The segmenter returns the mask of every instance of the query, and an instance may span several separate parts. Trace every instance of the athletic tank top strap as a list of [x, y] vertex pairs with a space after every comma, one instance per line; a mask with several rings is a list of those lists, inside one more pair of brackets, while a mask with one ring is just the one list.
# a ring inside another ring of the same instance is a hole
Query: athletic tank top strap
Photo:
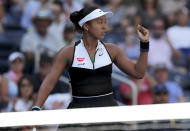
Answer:
[[75, 42], [74, 47], [73, 55], [71, 63], [72, 66], [73, 62], [75, 55], [75, 49], [77, 45], [82, 41], [79, 40]]
[[104, 42], [100, 40], [100, 41], [105, 48], [106, 51], [110, 58], [113, 64], [112, 56], [111, 58], [111, 56], [108, 50], [107, 50], [106, 46]]

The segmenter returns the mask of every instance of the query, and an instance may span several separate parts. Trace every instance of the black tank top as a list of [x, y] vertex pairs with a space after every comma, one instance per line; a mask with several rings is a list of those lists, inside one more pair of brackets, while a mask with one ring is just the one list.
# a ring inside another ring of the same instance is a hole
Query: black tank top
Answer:
[[111, 93], [112, 93], [111, 77], [112, 69], [112, 61], [110, 56], [105, 46], [102, 42], [98, 41], [98, 44], [96, 50], [94, 62], [94, 64], [91, 60], [82, 40], [79, 41], [75, 43], [73, 58], [72, 66], [69, 69], [69, 73], [71, 81], [72, 91], [73, 96], [92, 96], [105, 95]]

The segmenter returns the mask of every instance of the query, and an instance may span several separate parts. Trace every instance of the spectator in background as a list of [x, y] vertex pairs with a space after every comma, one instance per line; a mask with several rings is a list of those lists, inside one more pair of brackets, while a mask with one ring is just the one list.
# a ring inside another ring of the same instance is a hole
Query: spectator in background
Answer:
[[3, 27], [2, 23], [4, 12], [3, 6], [4, 0], [0, 0], [0, 34], [3, 33], [4, 30]]
[[1, 82], [3, 83], [1, 91], [1, 101], [2, 99], [3, 103], [6, 103], [5, 110], [8, 111], [12, 111], [10, 110], [12, 109], [7, 106], [9, 102], [14, 102], [18, 94], [18, 82], [23, 75], [22, 70], [23, 72], [24, 64], [24, 55], [22, 53], [18, 52], [15, 52], [11, 53], [8, 59], [10, 66], [10, 68], [8, 72], [4, 74], [5, 79]]
[[[97, 0], [96, 1], [92, 0], [75, 0], [80, 3], [84, 6], [91, 6], [102, 7], [98, 2], [97, 4]], [[101, 0], [101, 1], [102, 1], [103, 0]]]
[[[152, 95], [152, 91], [153, 87], [157, 84], [155, 80], [150, 74], [146, 73], [146, 74], [143, 79], [136, 79], [132, 77], [129, 77], [129, 80], [133, 81], [135, 84], [137, 88], [137, 104], [141, 105], [144, 104], [152, 104], [153, 102]], [[119, 88], [120, 92], [121, 98], [124, 104], [129, 105], [133, 104], [132, 103], [132, 96], [131, 89], [130, 85], [124, 84], [126, 83], [121, 83]]]
[[[185, 7], [186, 3], [186, 0], [158, 0], [159, 8], [160, 6], [160, 10], [166, 17], [166, 21], [167, 19], [166, 24], [167, 28], [171, 27], [172, 26], [176, 25], [176, 19], [177, 21], [176, 12], [178, 11]], [[170, 7], [172, 8], [167, 8]]]
[[168, 67], [167, 69], [166, 65], [163, 64], [159, 64], [155, 66], [155, 76], [158, 84], [162, 84], [162, 85], [166, 86], [167, 89], [169, 94], [169, 101], [167, 102], [171, 103], [180, 102], [184, 102], [184, 96], [182, 88], [174, 81], [168, 80]]
[[11, 11], [14, 11], [22, 13], [24, 9], [25, 3], [29, 0], [10, 0], [13, 4], [13, 10]]
[[[160, 10], [163, 14], [168, 15], [174, 14], [176, 11], [180, 10], [185, 7], [186, 3], [186, 0], [158, 0], [158, 4], [160, 8]], [[172, 7], [173, 8], [168, 8], [168, 7]]]
[[186, 0], [186, 5], [188, 8], [190, 12], [190, 0]]
[[148, 58], [149, 64], [149, 66], [153, 67], [158, 64], [164, 64], [169, 68], [173, 68], [173, 65], [172, 58], [174, 58], [174, 60], [178, 60], [180, 57], [180, 52], [175, 49], [170, 41], [169, 41], [167, 36], [165, 32], [165, 25], [164, 20], [160, 17], [156, 17], [158, 18], [153, 19], [151, 29], [150, 42], [152, 43], [150, 47], [150, 53]]
[[75, 43], [76, 42], [74, 28], [72, 25], [66, 25], [66, 26], [63, 33], [63, 37], [64, 37], [63, 41], [64, 45], [70, 45]]
[[63, 0], [64, 4], [63, 2], [63, 6], [68, 15], [67, 17], [69, 18], [70, 13], [74, 12], [75, 11], [79, 10], [83, 8], [83, 5], [75, 0]]
[[26, 4], [27, 0], [6, 0], [5, 3], [6, 12], [5, 17], [6, 21], [5, 19], [5, 26], [10, 27], [14, 27], [12, 28], [16, 27], [18, 29], [22, 29], [20, 28], [21, 26], [21, 20], [25, 5], [25, 2]]
[[[42, 54], [40, 60], [40, 68], [39, 72], [34, 74], [33, 77], [36, 87], [34, 90], [35, 93], [37, 93], [39, 89], [42, 82], [51, 69], [52, 68], [53, 60], [53, 59], [45, 54]], [[67, 85], [65, 88], [65, 84], [63, 85], [64, 84], [60, 81], [59, 80], [56, 86], [52, 91], [51, 93], [54, 94], [54, 93], [58, 93], [69, 92], [69, 88]]]
[[[66, 107], [69, 105], [71, 98], [70, 89], [69, 85], [62, 83], [64, 82], [58, 81], [55, 86], [55, 88], [51, 91], [51, 95], [50, 95], [48, 100], [47, 100], [45, 105], [44, 105], [46, 109], [57, 109], [63, 107], [65, 108]], [[41, 84], [44, 79], [47, 75], [51, 69], [52, 68], [53, 60], [52, 58], [44, 54], [42, 54], [40, 60], [40, 68], [39, 73], [34, 74], [33, 77], [36, 87], [34, 90], [34, 99], [36, 99], [37, 94]]]
[[190, 47], [190, 36], [189, 38], [190, 31], [190, 27], [187, 26], [187, 24], [189, 17], [189, 12], [187, 8], [184, 8], [178, 12], [178, 17], [177, 15], [178, 21], [178, 25], [176, 25], [168, 29], [168, 31], [167, 31], [169, 39], [172, 41], [173, 45], [176, 49], [185, 49], [183, 48], [189, 49]]
[[[155, 85], [156, 85], [156, 81], [148, 74], [146, 74], [146, 76], [142, 79], [141, 80], [135, 79], [131, 77], [129, 79], [133, 81], [135, 84], [137, 88], [137, 104], [140, 105], [147, 104], [151, 104], [153, 103], [152, 94], [152, 90]], [[129, 85], [122, 83], [121, 84], [119, 88], [121, 97], [121, 100], [122, 98], [124, 104], [128, 105], [132, 105], [132, 98], [131, 87]]]
[[120, 22], [125, 15], [126, 17], [126, 12], [125, 7], [120, 4], [124, 1], [122, 0], [109, 0], [107, 5], [103, 7], [102, 8], [103, 11], [112, 11], [113, 13], [113, 14], [112, 18], [107, 21], [109, 28], [107, 29], [111, 30], [115, 29], [114, 28], [119, 26], [120, 24]]
[[18, 84], [19, 90], [18, 94], [18, 98], [13, 106], [13, 111], [29, 111], [31, 108], [33, 104], [33, 102], [32, 98], [34, 87], [35, 89], [34, 83], [31, 77], [27, 75], [24, 75], [20, 80]]
[[173, 26], [168, 29], [167, 32], [169, 40], [171, 41], [175, 49], [179, 50], [180, 52], [181, 50], [182, 55], [180, 61], [179, 60], [178, 65], [186, 67], [187, 65], [187, 60], [190, 55], [190, 27], [187, 26], [187, 24], [189, 17], [189, 12], [187, 8], [183, 8], [183, 9], [179, 11], [177, 16], [178, 20], [178, 25]]
[[[125, 54], [128, 58], [132, 59], [136, 59], [138, 58], [140, 54], [140, 53], [139, 49], [140, 50], [138, 42], [138, 39], [136, 33], [135, 27], [129, 24], [129, 25], [126, 26], [124, 30], [124, 40], [123, 42], [119, 42], [118, 44], [121, 49]], [[115, 88], [114, 87], [115, 91], [114, 89], [115, 93], [115, 95], [120, 93], [117, 92], [119, 92], [118, 89], [117, 89], [120, 83], [118, 83], [118, 81], [113, 80], [112, 83]], [[117, 66], [113, 65], [113, 72], [115, 72], [121, 74], [125, 76], [125, 75]], [[118, 94], [116, 97], [119, 96]]]
[[140, 53], [139, 48], [138, 42], [134, 26], [130, 26], [132, 25], [128, 26], [127, 25], [125, 32], [125, 42], [123, 43], [118, 44], [120, 45], [122, 51], [123, 50], [125, 52], [126, 56], [127, 56], [132, 59], [136, 59], [138, 58]]
[[127, 16], [125, 16], [125, 18], [124, 16], [120, 22], [120, 30], [122, 30], [122, 33], [125, 34], [126, 30], [127, 27], [132, 25], [132, 22], [131, 17]]
[[150, 28], [151, 23], [154, 18], [157, 17], [161, 17], [163, 16], [159, 9], [158, 8], [157, 0], [141, 0], [140, 2], [142, 7], [139, 10], [136, 15], [135, 21], [135, 25], [139, 25], [138, 24], [145, 26], [146, 28]]
[[110, 1], [108, 0], [93, 0], [94, 3], [102, 7], [103, 6], [104, 6]]
[[24, 29], [28, 29], [32, 27], [33, 25], [32, 18], [33, 20], [33, 18], [40, 9], [48, 9], [50, 8], [50, 4], [48, 0], [29, 0], [25, 3], [23, 13], [21, 20], [21, 25]]
[[169, 98], [169, 94], [167, 89], [165, 85], [160, 84], [160, 85], [155, 86], [153, 90], [153, 104], [159, 104], [168, 103]]
[[60, 41], [63, 41], [63, 35], [62, 35], [66, 24], [68, 21], [67, 17], [66, 16], [65, 12], [63, 8], [62, 3], [62, 2], [57, 0], [55, 1], [54, 1], [51, 7], [52, 10], [54, 15], [54, 19], [50, 27], [49, 28], [50, 33], [54, 34], [56, 38]]
[[108, 15], [106, 23], [107, 23], [107, 26], [106, 31], [108, 32], [105, 36], [104, 41], [108, 42], [109, 43], [116, 43], [116, 44], [124, 41], [123, 34], [123, 29], [121, 29], [121, 26], [123, 26], [121, 23], [121, 21], [125, 18], [127, 13], [126, 11], [126, 7], [122, 5], [123, 0], [109, 0], [107, 5], [103, 6], [102, 9], [104, 11], [112, 11], [113, 13], [113, 15], [110, 19], [109, 15]]
[[51, 24], [52, 20], [52, 12], [49, 10], [40, 10], [34, 18], [33, 21], [35, 28], [34, 32], [29, 32], [23, 36], [20, 49], [25, 54], [27, 62], [28, 65], [27, 65], [29, 72], [33, 72], [30, 70], [33, 70], [33, 67], [29, 67], [29, 65], [34, 65], [34, 61], [35, 63], [35, 71], [38, 71], [39, 69], [40, 53], [45, 53], [52, 57], [63, 47], [63, 45], [62, 41], [58, 41], [54, 35], [48, 32], [48, 29]]

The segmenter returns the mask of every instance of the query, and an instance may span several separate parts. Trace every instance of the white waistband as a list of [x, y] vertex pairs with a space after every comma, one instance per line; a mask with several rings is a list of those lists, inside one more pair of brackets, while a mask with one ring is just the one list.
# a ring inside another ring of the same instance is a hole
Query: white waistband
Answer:
[[105, 94], [101, 95], [91, 96], [71, 96], [74, 98], [93, 98], [105, 96], [113, 94], [113, 92], [112, 92]]

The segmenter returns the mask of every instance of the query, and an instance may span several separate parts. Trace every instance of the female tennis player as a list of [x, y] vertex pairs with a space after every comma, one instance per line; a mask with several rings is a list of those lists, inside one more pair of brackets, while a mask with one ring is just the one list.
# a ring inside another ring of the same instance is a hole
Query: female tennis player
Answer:
[[140, 48], [141, 52], [138, 60], [136, 64], [131, 63], [131, 62], [120, 49], [119, 47], [114, 44], [104, 43], [101, 41], [106, 33], [106, 15], [112, 12], [103, 12], [102, 10], [95, 7], [85, 7], [79, 11], [75, 11], [70, 15], [70, 19], [76, 28], [77, 31], [82, 34], [82, 38], [73, 45], [67, 46], [60, 50], [56, 56], [54, 64], [52, 69], [43, 82], [40, 88], [36, 104], [31, 110], [39, 110], [47, 98], [49, 94], [65, 68], [67, 68], [71, 79], [72, 91], [73, 99], [68, 108], [76, 108], [95, 107], [116, 106], [117, 104], [115, 100], [114, 100], [111, 82], [112, 64], [116, 64], [122, 71], [133, 77], [141, 79], [145, 74], [147, 66], [147, 59], [149, 47], [149, 31], [143, 27], [139, 25], [137, 27], [137, 33], [140, 40]]

